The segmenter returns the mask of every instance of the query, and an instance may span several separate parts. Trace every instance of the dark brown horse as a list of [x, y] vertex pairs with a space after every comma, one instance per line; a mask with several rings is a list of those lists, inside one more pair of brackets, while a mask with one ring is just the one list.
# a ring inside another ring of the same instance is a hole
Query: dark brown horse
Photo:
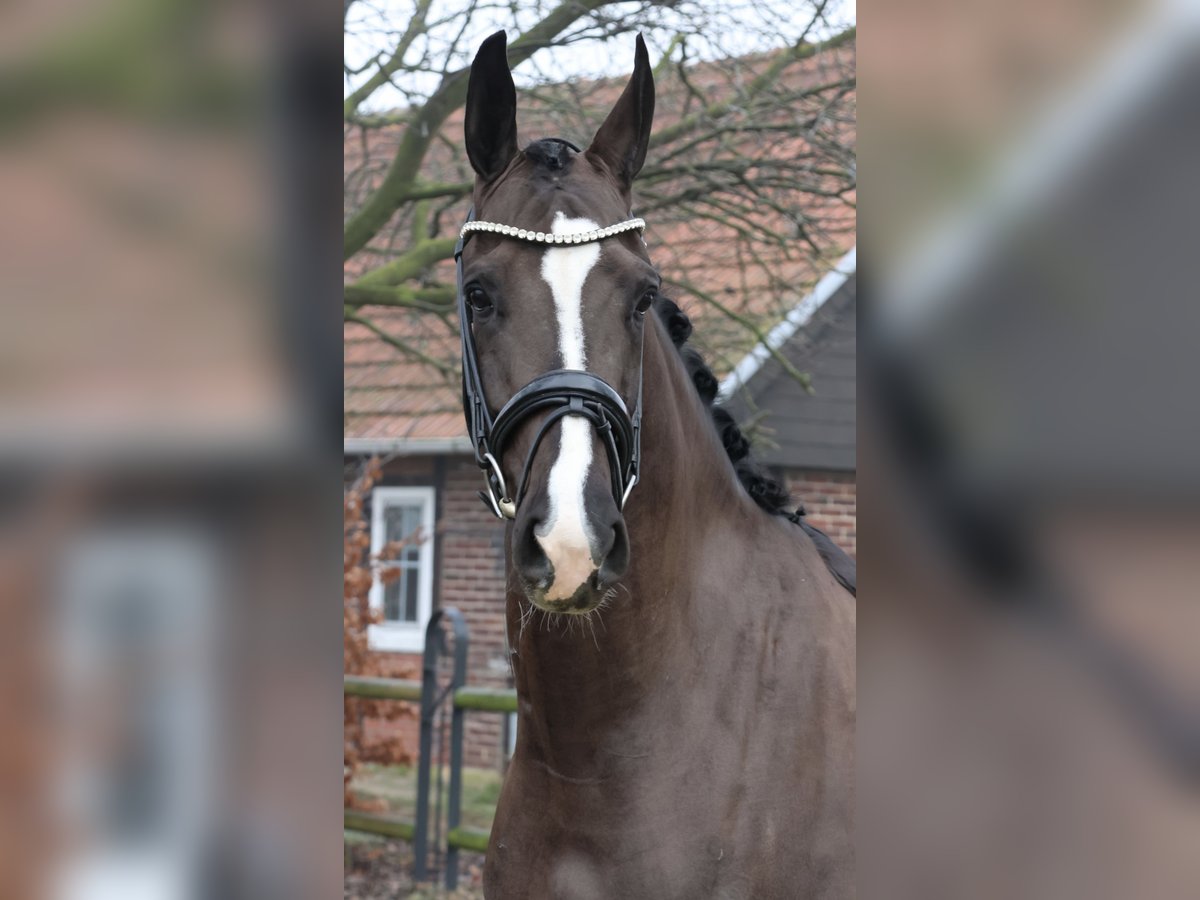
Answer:
[[563, 898], [567, 900], [847, 897], [854, 893], [855, 614], [852, 563], [798, 516], [784, 516], [785, 494], [747, 459], [745, 441], [727, 415], [711, 408], [716, 381], [685, 342], [691, 327], [678, 307], [664, 297], [631, 209], [631, 185], [647, 154], [655, 92], [645, 46], [639, 37], [633, 78], [585, 152], [557, 139], [517, 147], [514, 91], [502, 32], [484, 42], [472, 66], [466, 114], [466, 147], [477, 177], [460, 272], [467, 410], [494, 508], [509, 521], [507, 620], [519, 705], [518, 741], [496, 814], [484, 875], [488, 898]]

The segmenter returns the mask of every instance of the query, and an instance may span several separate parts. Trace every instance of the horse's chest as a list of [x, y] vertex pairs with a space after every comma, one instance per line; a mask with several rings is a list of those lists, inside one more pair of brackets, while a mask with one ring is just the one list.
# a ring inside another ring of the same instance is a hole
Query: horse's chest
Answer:
[[489, 899], [526, 898], [541, 900], [611, 900], [615, 898], [666, 900], [694, 900], [698, 898], [724, 898], [741, 900], [750, 898], [749, 879], [734, 872], [732, 854], [726, 859], [719, 842], [691, 836], [665, 834], [650, 845], [636, 845], [621, 839], [579, 841], [561, 836], [554, 846], [541, 846], [542, 851], [521, 861], [519, 852], [507, 842], [498, 855], [509, 859], [489, 868], [486, 895]]
[[582, 792], [553, 789], [539, 797], [536, 776], [525, 783], [532, 790], [520, 798], [521, 802], [498, 813], [486, 881], [489, 900], [504, 900], [511, 897], [580, 900], [623, 898], [664, 900], [706, 898], [740, 899], [753, 897], [751, 874], [746, 870], [747, 846], [738, 846], [739, 828], [731, 829], [728, 804], [719, 799], [729, 794], [721, 785], [678, 777], [661, 772]]

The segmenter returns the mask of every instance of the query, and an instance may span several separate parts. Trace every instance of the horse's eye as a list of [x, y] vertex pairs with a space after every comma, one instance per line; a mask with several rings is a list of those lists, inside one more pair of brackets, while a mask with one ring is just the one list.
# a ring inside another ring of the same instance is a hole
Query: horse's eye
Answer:
[[484, 290], [477, 286], [473, 286], [467, 289], [466, 299], [473, 310], [478, 313], [484, 313], [492, 309], [492, 302]]
[[639, 299], [635, 307], [636, 312], [644, 315], [650, 308], [655, 298], [656, 292], [652, 289], [646, 291]]

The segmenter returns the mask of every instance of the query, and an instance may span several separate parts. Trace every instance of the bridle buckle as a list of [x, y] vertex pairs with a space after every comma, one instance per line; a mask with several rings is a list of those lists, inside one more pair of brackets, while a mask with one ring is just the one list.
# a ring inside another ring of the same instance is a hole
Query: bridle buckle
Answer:
[[[490, 469], [485, 480], [487, 487], [487, 493], [480, 492], [481, 497], [483, 497], [497, 517], [501, 519], [515, 519], [516, 505], [509, 493], [500, 465], [490, 452], [485, 452], [482, 457]], [[499, 487], [500, 499], [496, 497], [496, 487]]]

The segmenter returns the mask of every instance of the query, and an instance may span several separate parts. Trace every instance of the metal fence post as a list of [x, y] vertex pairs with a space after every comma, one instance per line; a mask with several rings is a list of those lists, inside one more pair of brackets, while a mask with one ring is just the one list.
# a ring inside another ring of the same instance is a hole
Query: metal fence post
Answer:
[[[466, 684], [469, 637], [465, 619], [457, 609], [449, 608], [444, 611], [452, 624], [455, 637], [455, 656], [454, 671], [450, 694], [452, 714], [451, 727], [451, 745], [449, 793], [447, 807], [447, 837], [460, 825], [462, 798], [462, 776], [465, 711], [457, 706], [455, 698], [458, 689]], [[459, 853], [458, 848], [448, 842], [446, 851], [445, 884], [448, 890], [455, 890], [457, 886]]]
[[[434, 611], [426, 628], [420, 706], [420, 727], [415, 828], [413, 839], [414, 865], [413, 880], [420, 883], [428, 878], [429, 824], [429, 804], [433, 749], [434, 716], [439, 705], [448, 697], [453, 705], [456, 690], [465, 684], [467, 663], [468, 631], [464, 617], [455, 607]], [[452, 707], [451, 768], [447, 821], [448, 829], [457, 827], [461, 805], [461, 771], [463, 734], [462, 711]], [[445, 651], [445, 634], [441, 627], [442, 618], [448, 619], [454, 631], [455, 645], [455, 663], [451, 683], [445, 690], [439, 691], [438, 678], [438, 659]], [[457, 851], [451, 848], [447, 854], [447, 882], [457, 881]]]
[[433, 731], [433, 713], [436, 707], [437, 675], [437, 661], [441, 640], [440, 618], [442, 614], [439, 609], [433, 613], [427, 625], [425, 636], [420, 707], [416, 817], [413, 842], [414, 862], [414, 881], [421, 882], [427, 878], [430, 775]]

